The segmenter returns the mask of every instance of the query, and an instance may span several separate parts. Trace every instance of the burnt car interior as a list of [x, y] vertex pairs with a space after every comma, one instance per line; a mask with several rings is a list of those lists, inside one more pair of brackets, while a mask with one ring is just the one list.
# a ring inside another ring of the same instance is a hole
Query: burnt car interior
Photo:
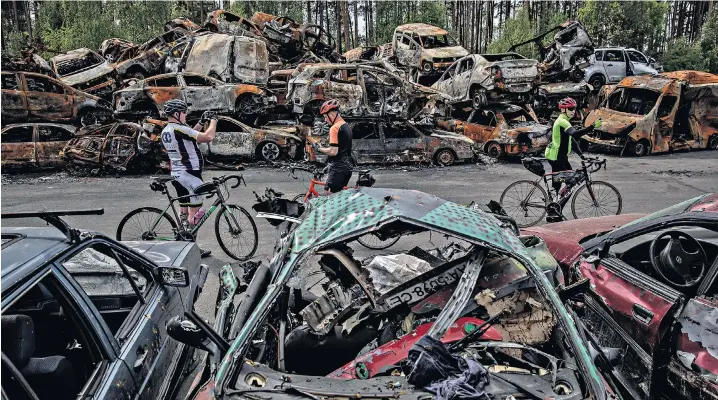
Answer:
[[93, 52], [87, 52], [86, 54], [70, 59], [55, 63], [54, 66], [58, 75], [62, 77], [63, 76], [74, 74], [87, 70], [103, 63], [105, 60], [95, 53]]
[[[240, 380], [257, 387], [254, 370], [274, 379], [267, 367], [279, 374], [292, 373], [291, 381], [296, 382], [309, 378], [300, 375], [321, 376], [343, 379], [399, 378], [410, 374], [415, 361], [407, 358], [409, 348], [436, 324], [436, 329], [446, 328], [437, 335], [453, 353], [474, 359], [484, 365], [492, 377], [487, 390], [496, 399], [520, 392], [530, 397], [548, 393], [564, 395], [568, 398], [580, 398], [583, 383], [561, 334], [552, 308], [543, 299], [536, 288], [535, 283], [518, 260], [447, 235], [442, 246], [430, 249], [415, 247], [407, 251], [359, 257], [351, 246], [356, 238], [323, 247], [301, 260], [286, 284], [283, 296], [260, 324], [245, 356], [253, 362], [240, 364]], [[423, 230], [419, 227], [398, 221], [384, 225], [378, 233], [379, 237], [416, 234]], [[527, 247], [537, 246], [541, 240], [525, 236], [522, 240]], [[558, 267], [554, 266], [543, 271], [552, 281]], [[482, 335], [469, 335], [479, 329]]]
[[611, 110], [637, 115], [647, 115], [654, 107], [661, 93], [654, 91], [645, 89], [633, 88], [619, 88], [610, 95], [607, 100], [607, 108]]
[[[102, 356], [96, 340], [90, 333], [91, 329], [79, 315], [79, 310], [75, 308], [57, 279], [52, 275], [48, 275], [29, 289], [4, 312], [1, 319], [3, 337], [2, 352], [17, 370], [40, 399], [75, 399], [81, 389], [90, 378], [94, 370], [102, 364]], [[7, 390], [16, 391], [7, 393], [10, 398], [29, 398], [23, 389], [5, 384], [10, 374], [3, 362], [3, 393]]]

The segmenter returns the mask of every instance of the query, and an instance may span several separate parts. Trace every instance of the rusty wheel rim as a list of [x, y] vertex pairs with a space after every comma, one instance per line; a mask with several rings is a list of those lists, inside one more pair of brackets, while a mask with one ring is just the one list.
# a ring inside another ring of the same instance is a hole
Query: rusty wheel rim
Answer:
[[444, 150], [439, 154], [438, 159], [440, 164], [445, 166], [453, 163], [453, 156], [450, 151]]
[[494, 143], [490, 145], [489, 145], [487, 153], [492, 158], [498, 158], [501, 154], [501, 149], [500, 145]]

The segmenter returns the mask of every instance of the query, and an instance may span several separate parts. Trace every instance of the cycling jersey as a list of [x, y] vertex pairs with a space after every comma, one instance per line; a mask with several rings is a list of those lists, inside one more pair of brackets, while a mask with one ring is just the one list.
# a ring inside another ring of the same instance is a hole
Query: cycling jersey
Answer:
[[181, 171], [201, 171], [200, 151], [197, 145], [196, 139], [200, 133], [186, 125], [175, 123], [168, 123], [162, 131], [161, 135], [161, 139], [170, 160], [170, 169], [173, 176], [177, 175]]

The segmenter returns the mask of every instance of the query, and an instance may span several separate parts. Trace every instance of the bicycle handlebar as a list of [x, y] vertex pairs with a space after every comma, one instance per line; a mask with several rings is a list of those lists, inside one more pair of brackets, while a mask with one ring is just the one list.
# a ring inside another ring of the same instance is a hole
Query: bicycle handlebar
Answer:
[[233, 179], [236, 180], [236, 184], [230, 186], [230, 188], [235, 188], [239, 187], [242, 182], [246, 187], [246, 182], [242, 175], [226, 175], [228, 176], [224, 176], [216, 177], [212, 178], [214, 182], [218, 184], [222, 184], [228, 181]]
[[602, 160], [598, 158], [592, 158], [586, 157], [582, 159], [582, 164], [587, 167], [589, 167], [589, 171], [592, 173], [599, 171], [603, 165], [604, 170], [606, 170], [606, 167], [607, 161], [605, 158]]

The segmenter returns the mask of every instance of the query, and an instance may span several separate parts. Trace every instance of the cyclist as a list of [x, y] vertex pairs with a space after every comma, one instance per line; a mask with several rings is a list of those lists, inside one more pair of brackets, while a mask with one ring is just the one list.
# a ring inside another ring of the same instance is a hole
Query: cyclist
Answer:
[[329, 137], [329, 147], [321, 147], [315, 145], [316, 150], [329, 156], [327, 160], [328, 170], [327, 179], [325, 185], [326, 194], [335, 193], [340, 191], [349, 184], [352, 174], [352, 158], [351, 160], [353, 134], [350, 126], [344, 121], [339, 112], [339, 105], [337, 100], [328, 100], [323, 103], [320, 109], [320, 113], [323, 117], [325, 122], [330, 126]]
[[[161, 139], [169, 157], [171, 175], [174, 179], [173, 184], [179, 196], [190, 196], [179, 201], [180, 205], [180, 216], [182, 225], [191, 230], [201, 217], [198, 213], [202, 204], [202, 196], [194, 196], [194, 189], [203, 183], [201, 174], [202, 166], [200, 159], [200, 151], [196, 143], [208, 143], [214, 140], [217, 122], [216, 114], [212, 112], [205, 112], [199, 122], [192, 129], [186, 124], [187, 104], [182, 100], [174, 99], [165, 103], [164, 110], [169, 122], [161, 132]], [[205, 132], [198, 131], [207, 119], [211, 120], [208, 128]], [[203, 252], [204, 256], [210, 252]]]

